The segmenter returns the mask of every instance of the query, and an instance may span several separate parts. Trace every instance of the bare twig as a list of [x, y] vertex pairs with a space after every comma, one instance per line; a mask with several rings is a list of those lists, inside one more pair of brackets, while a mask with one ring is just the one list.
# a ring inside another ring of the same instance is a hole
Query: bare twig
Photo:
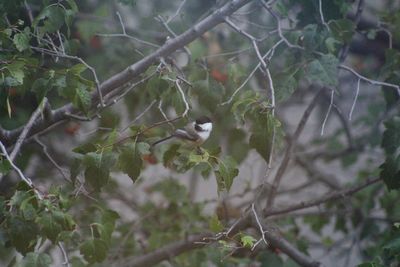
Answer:
[[322, 0], [319, 0], [319, 9], [320, 17], [322, 24], [326, 27], [329, 32], [330, 30], [330, 29], [324, 18], [324, 16], [322, 8]]
[[352, 103], [349, 115], [349, 121], [351, 121], [351, 118], [353, 114], [354, 108], [355, 108], [358, 96], [358, 95], [360, 92], [360, 85], [361, 79], [359, 79], [358, 78], [357, 83], [356, 93], [354, 97], [353, 104]]
[[142, 40], [138, 38], [127, 34], [126, 31], [123, 21], [119, 12], [116, 12], [116, 14], [119, 20], [121, 26], [122, 32], [123, 33], [113, 34], [99, 34], [101, 33], [96, 34], [97, 36], [106, 37], [122, 37], [130, 39], [137, 42], [138, 43], [149, 46], [157, 48], [160, 47], [160, 46], [150, 42]]
[[[169, 121], [169, 119], [166, 114], [163, 110], [162, 107], [162, 100], [160, 100], [159, 103], [158, 108], [163, 117], [166, 121]], [[174, 125], [170, 122], [168, 122], [168, 123], [171, 127], [174, 131], [175, 129]]]
[[[20, 169], [14, 164], [9, 155], [5, 147], [1, 141], [0, 142], [0, 150], [2, 151], [2, 155], [7, 159], [11, 166], [18, 174], [21, 179], [30, 187], [34, 190], [39, 199], [41, 199], [43, 198], [42, 193], [37, 190], [30, 178], [26, 177]], [[0, 183], [3, 177], [3, 176], [0, 177]]]
[[272, 206], [283, 175], [287, 167], [293, 152], [293, 150], [300, 135], [303, 130], [308, 119], [312, 111], [316, 105], [320, 94], [322, 93], [323, 89], [320, 89], [304, 112], [302, 117], [292, 137], [289, 141], [282, 161], [278, 169], [273, 181], [271, 190], [269, 193], [267, 200], [267, 204], [266, 208], [268, 209]]
[[40, 140], [38, 136], [35, 136], [34, 139], [38, 145], [39, 144], [42, 147], [43, 151], [43, 152], [50, 161], [56, 168], [66, 181], [71, 182], [70, 180], [64, 172], [60, 165], [59, 165], [49, 153], [46, 145], [42, 142]]
[[400, 86], [395, 84], [384, 82], [382, 82], [375, 80], [370, 79], [358, 73], [353, 69], [352, 68], [342, 64], [338, 66], [338, 68], [346, 70], [350, 72], [357, 77], [357, 78], [373, 85], [384, 86], [390, 87], [396, 89], [399, 95], [400, 95]]
[[264, 210], [264, 216], [269, 217], [274, 215], [290, 213], [290, 212], [311, 207], [319, 205], [330, 201], [340, 199], [352, 195], [365, 188], [371, 185], [382, 181], [380, 178], [375, 178], [373, 179], [369, 179], [363, 183], [353, 186], [349, 188], [340, 190], [338, 191], [334, 191], [328, 194], [324, 194], [323, 196], [311, 200], [298, 203], [282, 208], [278, 208], [274, 209]]
[[[263, 240], [266, 246], [270, 245], [268, 243], [268, 242], [265, 237], [265, 232], [266, 232], [263, 227], [259, 218], [255, 209], [255, 205], [256, 204], [252, 203], [251, 207], [254, 217], [255, 218], [259, 229], [262, 236], [262, 240]], [[253, 250], [255, 247], [254, 245]]]
[[320, 135], [323, 136], [325, 128], [326, 123], [330, 113], [333, 105], [334, 95], [334, 91], [335, 90], [331, 89], [330, 102], [327, 112], [324, 119], [321, 127], [321, 131]]
[[185, 95], [180, 85], [180, 81], [178, 78], [175, 82], [177, 88], [180, 94], [181, 94], [182, 100], [183, 101], [185, 105], [185, 109], [181, 116], [184, 117], [186, 117], [188, 112], [190, 108], [185, 96]]
[[153, 100], [143, 111], [130, 122], [129, 122], [127, 126], [121, 129], [120, 132], [123, 132], [130, 127], [139, 119], [147, 112], [151, 109], [151, 108], [156, 102], [156, 100]]
[[154, 251], [141, 256], [135, 257], [130, 263], [129, 261], [129, 266], [133, 267], [138, 266], [151, 266], [185, 252], [204, 246], [197, 242], [202, 242], [205, 238], [213, 236], [209, 233], [205, 233], [203, 234], [195, 235], [187, 237], [183, 240], [171, 243], [161, 248]]
[[32, 127], [36, 120], [42, 112], [48, 101], [46, 97], [45, 97], [34, 112], [32, 114], [30, 118], [24, 127], [24, 128], [17, 140], [13, 149], [11, 153], [10, 154], [10, 158], [13, 162], [16, 156], [19, 152], [21, 148], [22, 144], [27, 136]]
[[63, 242], [58, 242], [58, 246], [60, 249], [62, 253], [64, 260], [65, 261], [61, 264], [67, 266], [65, 267], [70, 267], [71, 265], [69, 261], [68, 256], [63, 244], [61, 243]]
[[182, 0], [182, 1], [178, 7], [178, 8], [174, 14], [170, 17], [168, 19], [166, 22], [166, 24], [168, 24], [174, 19], [176, 18], [174, 17], [177, 17], [181, 11], [187, 0]]
[[[224, 102], [220, 104], [222, 106], [231, 103], [236, 95], [248, 82], [257, 70], [261, 65], [261, 62], [259, 62], [254, 68], [243, 82], [234, 92], [227, 101]], [[283, 40], [279, 40], [273, 47], [271, 47], [263, 57], [263, 59], [268, 59], [269, 61], [272, 57], [276, 48], [283, 42]]]
[[[224, 17], [228, 16], [249, 2], [251, 0], [232, 0], [227, 3], [180, 35], [166, 43], [156, 51], [128, 67], [123, 71], [114, 75], [102, 83], [100, 87], [102, 94], [106, 95], [122, 86], [131, 80], [138, 77], [142, 73], [150, 66], [156, 62], [158, 62], [160, 58], [166, 56], [194, 40], [205, 32], [224, 21]], [[67, 112], [74, 113], [76, 110], [71, 103], [59, 108], [53, 112], [53, 120], [49, 121], [38, 119], [31, 131], [30, 135], [40, 132], [58, 122], [66, 119], [65, 114]], [[23, 126], [14, 130], [1, 132], [3, 136], [8, 138], [1, 140], [8, 146], [13, 144], [23, 129]], [[98, 94], [91, 94], [92, 102], [96, 102], [98, 98]]]

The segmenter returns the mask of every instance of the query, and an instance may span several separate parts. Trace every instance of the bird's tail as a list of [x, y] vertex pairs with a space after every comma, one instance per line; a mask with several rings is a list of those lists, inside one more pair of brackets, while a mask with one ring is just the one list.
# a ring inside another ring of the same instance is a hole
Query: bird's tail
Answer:
[[174, 135], [170, 135], [170, 136], [163, 138], [155, 142], [151, 145], [153, 147], [160, 143], [161, 143], [170, 139], [174, 137]]

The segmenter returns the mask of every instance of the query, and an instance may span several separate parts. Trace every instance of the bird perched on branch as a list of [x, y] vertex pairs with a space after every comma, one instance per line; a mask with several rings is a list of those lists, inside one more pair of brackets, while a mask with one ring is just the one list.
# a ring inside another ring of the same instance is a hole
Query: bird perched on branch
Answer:
[[169, 136], [164, 138], [157, 141], [152, 144], [153, 147], [158, 144], [168, 140], [172, 138], [176, 138], [184, 140], [197, 146], [199, 146], [205, 142], [209, 137], [212, 130], [213, 126], [212, 122], [210, 118], [206, 116], [203, 116], [198, 118], [194, 121], [188, 124], [182, 129], [177, 129], [174, 133]]

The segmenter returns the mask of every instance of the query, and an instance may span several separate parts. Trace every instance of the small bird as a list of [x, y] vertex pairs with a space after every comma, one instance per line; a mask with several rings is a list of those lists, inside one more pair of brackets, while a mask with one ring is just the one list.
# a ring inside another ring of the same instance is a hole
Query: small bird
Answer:
[[175, 137], [176, 138], [188, 141], [193, 144], [199, 146], [205, 142], [209, 137], [212, 130], [213, 125], [211, 120], [208, 116], [203, 116], [196, 119], [195, 121], [188, 124], [182, 129], [177, 129], [174, 133], [169, 136], [159, 140], [153, 143], [152, 146], [154, 146], [160, 143]]

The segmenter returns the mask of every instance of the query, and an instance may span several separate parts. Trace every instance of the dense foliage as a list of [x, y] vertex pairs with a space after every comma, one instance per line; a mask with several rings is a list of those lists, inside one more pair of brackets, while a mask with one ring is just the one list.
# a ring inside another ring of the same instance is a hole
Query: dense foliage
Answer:
[[[375, 5], [372, 1], [322, 1], [314, 0], [244, 1], [108, 1], [104, 0], [82, 1], [19, 0], [0, 2], [0, 137], [2, 147], [0, 161], [0, 263], [9, 266], [151, 266], [318, 266], [318, 260], [328, 265], [329, 261], [314, 258], [316, 250], [333, 251], [348, 263], [350, 258], [360, 266], [397, 266], [400, 262], [400, 119], [399, 109], [400, 59], [399, 43], [400, 7], [394, 0]], [[172, 142], [153, 147], [151, 144], [201, 115], [210, 116], [215, 124], [211, 137], [200, 149], [180, 142]], [[212, 191], [213, 199], [193, 200], [201, 182], [214, 185], [201, 190]], [[288, 181], [289, 172], [297, 167], [303, 170], [295, 175], [304, 176], [304, 184]], [[261, 160], [265, 170], [260, 178], [252, 166], [250, 172], [244, 168]], [[311, 127], [308, 121], [312, 113], [319, 123]], [[238, 221], [249, 216], [253, 219], [233, 228]], [[305, 128], [312, 129], [304, 139], [299, 137]], [[234, 184], [242, 185], [233, 194]], [[194, 25], [192, 32], [184, 32]]]

